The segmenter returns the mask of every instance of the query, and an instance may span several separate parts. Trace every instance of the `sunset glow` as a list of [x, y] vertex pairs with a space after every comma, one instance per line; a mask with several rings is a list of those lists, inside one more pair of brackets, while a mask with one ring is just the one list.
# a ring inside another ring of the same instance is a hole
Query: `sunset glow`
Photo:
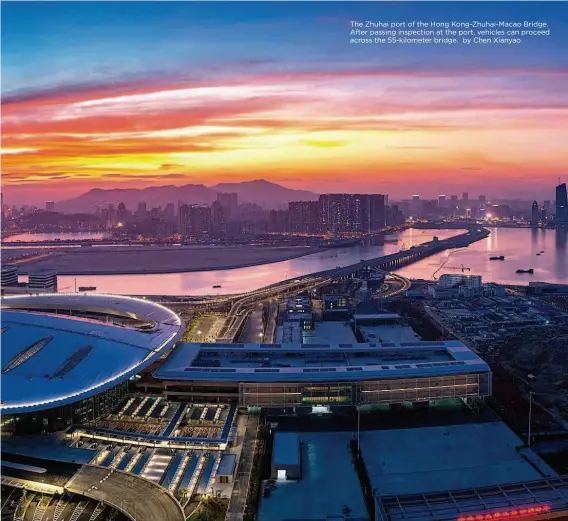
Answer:
[[[26, 4], [2, 3], [3, 33], [3, 192], [10, 197], [66, 198], [96, 187], [140, 187], [164, 184], [207, 184], [264, 178], [294, 188], [327, 191], [379, 190], [388, 183], [390, 193], [408, 198], [414, 190], [431, 195], [442, 189], [448, 193], [467, 185], [471, 191], [489, 186], [492, 193], [530, 194], [568, 172], [568, 53], [561, 52], [567, 41], [566, 5], [522, 6], [526, 17], [550, 18], [554, 36], [521, 49], [497, 48], [455, 49], [438, 46], [427, 48], [350, 46], [347, 40], [349, 17], [378, 16], [379, 7], [368, 4], [270, 4], [247, 17], [237, 6], [228, 6], [222, 18], [213, 19], [214, 5], [175, 3], [116, 3], [65, 3], [37, 5], [29, 12]], [[400, 18], [427, 16], [425, 7], [412, 4], [382, 5], [379, 12]], [[435, 3], [438, 19], [453, 17], [450, 7]], [[23, 22], [32, 16], [28, 35], [17, 36]], [[521, 7], [500, 5], [509, 18]], [[465, 10], [483, 12], [485, 6], [470, 3]], [[305, 23], [311, 27], [308, 35], [299, 30]]]

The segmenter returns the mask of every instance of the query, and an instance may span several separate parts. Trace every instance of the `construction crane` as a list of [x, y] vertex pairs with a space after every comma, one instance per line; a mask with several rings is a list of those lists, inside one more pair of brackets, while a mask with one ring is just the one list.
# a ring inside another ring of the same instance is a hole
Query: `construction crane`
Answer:
[[457, 267], [445, 266], [446, 270], [447, 269], [461, 270], [463, 274], [466, 271], [471, 271], [471, 268], [467, 267], [465, 267], [462, 263], [461, 267]]

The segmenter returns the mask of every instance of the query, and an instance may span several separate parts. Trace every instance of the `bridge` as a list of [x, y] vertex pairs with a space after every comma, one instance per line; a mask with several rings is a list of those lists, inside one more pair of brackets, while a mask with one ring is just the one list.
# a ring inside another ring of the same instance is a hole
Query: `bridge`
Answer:
[[[226, 305], [230, 302], [231, 308], [225, 324], [220, 333], [219, 342], [231, 343], [241, 331], [246, 321], [248, 314], [247, 308], [264, 300], [277, 297], [281, 298], [295, 294], [302, 291], [311, 291], [338, 279], [345, 279], [357, 276], [368, 270], [378, 271], [390, 276], [399, 281], [400, 287], [386, 293], [382, 298], [400, 293], [410, 288], [410, 281], [404, 277], [390, 272], [397, 269], [448, 249], [465, 247], [488, 236], [490, 232], [485, 229], [475, 229], [451, 238], [443, 240], [435, 240], [385, 256], [367, 260], [345, 267], [341, 267], [310, 274], [287, 280], [262, 288], [244, 294], [220, 297], [222, 303]], [[203, 303], [210, 306], [215, 300], [208, 300]]]

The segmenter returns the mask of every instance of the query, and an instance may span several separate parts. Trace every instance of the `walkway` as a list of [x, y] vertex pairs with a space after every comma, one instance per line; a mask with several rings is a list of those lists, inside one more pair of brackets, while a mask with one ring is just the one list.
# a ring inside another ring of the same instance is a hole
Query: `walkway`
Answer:
[[259, 417], [255, 415], [248, 415], [244, 436], [243, 447], [236, 475], [232, 495], [229, 504], [226, 517], [226, 521], [242, 521], [243, 519], [246, 506], [251, 474], [253, 465], [254, 453], [259, 422]]

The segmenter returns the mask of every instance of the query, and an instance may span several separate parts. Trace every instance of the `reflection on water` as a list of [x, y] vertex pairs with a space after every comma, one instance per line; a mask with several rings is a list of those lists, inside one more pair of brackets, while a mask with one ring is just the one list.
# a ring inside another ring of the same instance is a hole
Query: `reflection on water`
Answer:
[[[76, 278], [77, 286], [97, 286], [97, 291], [135, 295], [205, 295], [214, 293], [225, 294], [249, 291], [293, 277], [355, 263], [361, 260], [388, 254], [431, 240], [435, 234], [440, 240], [462, 232], [454, 230], [407, 230], [390, 238], [397, 238], [398, 242], [389, 242], [334, 249], [282, 262], [238, 269], [203, 272], [168, 274], [77, 276], [59, 276], [59, 287], [72, 292]], [[471, 269], [467, 273], [482, 275], [485, 281], [512, 284], [526, 284], [531, 281], [566, 283], [568, 279], [567, 252], [568, 230], [493, 228], [489, 237], [460, 250], [443, 252], [401, 269], [400, 273], [411, 278], [431, 279], [435, 271], [437, 277], [444, 273], [460, 273], [462, 267]], [[534, 274], [515, 274], [518, 268], [523, 269], [534, 268]], [[490, 261], [489, 256], [505, 255], [505, 261]], [[221, 285], [220, 289], [213, 289], [213, 285]]]
[[555, 270], [561, 280], [568, 283], [567, 254], [567, 244], [568, 228], [560, 228], [555, 230], [556, 236], [555, 240], [556, 248], [556, 266]]
[[[131, 295], [196, 295], [227, 294], [251, 291], [287, 279], [311, 273], [357, 263], [363, 259], [368, 259], [396, 252], [432, 240], [434, 236], [444, 239], [464, 232], [459, 230], [418, 230], [410, 229], [390, 237], [385, 241], [375, 241], [371, 244], [362, 245], [353, 247], [332, 249], [286, 261], [237, 269], [186, 273], [164, 274], [64, 276], [59, 276], [59, 286], [62, 291], [72, 291], [75, 285], [80, 286], [97, 286], [97, 291]], [[213, 285], [219, 285], [222, 287], [214, 290]], [[389, 241], [398, 238], [398, 243]]]
[[[567, 250], [567, 229], [524, 229], [492, 228], [490, 237], [471, 245], [467, 248], [455, 252], [446, 251], [403, 268], [397, 272], [408, 277], [432, 280], [434, 273], [436, 278], [445, 273], [460, 273], [462, 267], [471, 269], [467, 273], [482, 275], [484, 281], [511, 284], [526, 284], [532, 281], [538, 281], [556, 283], [567, 283], [568, 273], [566, 262]], [[517, 274], [516, 269], [534, 269], [534, 274]], [[505, 255], [505, 261], [490, 261], [488, 257]]]
[[88, 240], [103, 239], [107, 237], [107, 234], [94, 232], [84, 232], [70, 233], [64, 232], [66, 233], [27, 233], [15, 235], [3, 239], [4, 243], [30, 242], [51, 241], [58, 239], [62, 241], [75, 240], [77, 241], [82, 240]]

